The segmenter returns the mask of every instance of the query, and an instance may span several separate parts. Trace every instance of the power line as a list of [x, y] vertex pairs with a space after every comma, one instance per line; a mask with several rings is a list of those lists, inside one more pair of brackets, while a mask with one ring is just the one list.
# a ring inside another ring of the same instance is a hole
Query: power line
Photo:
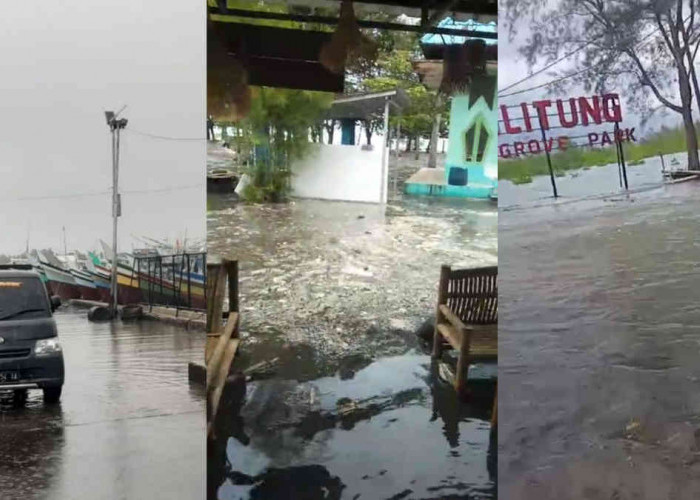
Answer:
[[[97, 196], [102, 196], [106, 194], [110, 194], [112, 190], [107, 190], [103, 191], [100, 191], [84, 193], [60, 195], [54, 195], [36, 196], [12, 198], [0, 199], [0, 202], [33, 201], [36, 201], [58, 199], [76, 199]], [[199, 184], [187, 185], [153, 189], [133, 190], [122, 190], [121, 194], [143, 194], [169, 192], [205, 187], [203, 183]]]
[[85, 198], [83, 197], [100, 196], [110, 193], [110, 190], [104, 190], [106, 191], [73, 194], [58, 195], [34, 196], [4, 199], [0, 200], [1, 201], [36, 201], [41, 200], [62, 199]]
[[207, 141], [206, 137], [176, 137], [159, 135], [146, 132], [139, 131], [132, 128], [127, 130], [130, 131], [128, 132], [154, 139], [162, 140], [177, 141]]
[[507, 94], [499, 95], [498, 98], [509, 97], [515, 95], [532, 91], [541, 88], [549, 86], [577, 75], [581, 74], [590, 70], [595, 69], [595, 67], [589, 67], [563, 76], [557, 79], [536, 86], [521, 90], [512, 92]]
[[170, 192], [198, 188], [203, 188], [205, 184], [201, 183], [199, 184], [187, 185], [156, 189], [132, 190], [125, 190], [121, 193], [128, 194], [142, 194], [162, 192]]
[[[564, 80], [578, 75], [587, 71], [592, 70], [602, 65], [603, 63], [577, 71], [548, 82], [522, 90], [500, 95], [498, 97], [502, 98], [524, 93], [554, 84]], [[593, 41], [589, 41], [588, 43], [576, 50], [564, 56], [558, 60], [552, 63], [548, 66], [529, 76], [501, 90], [504, 91], [538, 74], [576, 52], [593, 43]], [[640, 40], [638, 45], [634, 50], [638, 50], [647, 43], [647, 39], [659, 32], [661, 28], [655, 28], [654, 30]], [[684, 24], [690, 17], [689, 15], [684, 21]]]
[[521, 79], [506, 87], [500, 90], [500, 92], [504, 92], [530, 79], [552, 67], [562, 61], [582, 50], [593, 43], [595, 41], [591, 40], [586, 43], [578, 48], [564, 55], [558, 59], [551, 63]]

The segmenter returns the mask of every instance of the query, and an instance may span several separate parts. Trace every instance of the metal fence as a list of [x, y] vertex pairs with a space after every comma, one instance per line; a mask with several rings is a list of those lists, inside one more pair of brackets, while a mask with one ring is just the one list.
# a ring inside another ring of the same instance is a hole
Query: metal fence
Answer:
[[183, 309], [202, 311], [206, 311], [206, 251], [197, 253], [183, 253], [168, 255], [147, 255], [134, 257], [134, 268], [139, 278], [139, 284], [143, 297], [143, 302], [151, 306], [165, 306]]

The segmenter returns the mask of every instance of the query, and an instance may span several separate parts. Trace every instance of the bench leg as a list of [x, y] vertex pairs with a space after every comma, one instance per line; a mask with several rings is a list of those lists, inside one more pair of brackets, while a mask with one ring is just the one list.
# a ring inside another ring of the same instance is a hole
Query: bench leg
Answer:
[[437, 328], [437, 321], [436, 326], [434, 331], [433, 340], [432, 358], [437, 359], [441, 358], [443, 349], [443, 339], [440, 333]]
[[491, 422], [491, 430], [494, 431], [497, 429], [497, 424], [498, 420], [497, 415], [498, 390], [496, 385], [495, 391], [493, 407], [492, 411]]
[[435, 325], [433, 340], [433, 346], [432, 355], [433, 359], [438, 359], [442, 356], [443, 344], [442, 336], [439, 332], [437, 327], [444, 319], [439, 306], [447, 303], [447, 295], [451, 270], [450, 266], [442, 265], [441, 268], [438, 290], [438, 303], [436, 308]]
[[456, 371], [455, 388], [458, 394], [462, 395], [466, 393], [466, 390], [468, 375], [470, 344], [470, 338], [468, 330], [466, 328], [462, 328], [461, 333], [461, 338], [460, 349]]

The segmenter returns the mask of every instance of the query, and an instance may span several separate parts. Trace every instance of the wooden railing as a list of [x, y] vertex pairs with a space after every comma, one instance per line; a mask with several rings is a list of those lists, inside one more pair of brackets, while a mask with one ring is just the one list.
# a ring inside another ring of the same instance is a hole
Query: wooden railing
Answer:
[[[238, 261], [223, 260], [219, 263], [207, 264], [207, 338], [205, 352], [207, 404], [207, 431], [209, 436], [212, 432], [212, 424], [215, 420], [225, 382], [231, 370], [239, 342], [238, 279]], [[224, 312], [225, 299], [228, 294], [228, 312]]]

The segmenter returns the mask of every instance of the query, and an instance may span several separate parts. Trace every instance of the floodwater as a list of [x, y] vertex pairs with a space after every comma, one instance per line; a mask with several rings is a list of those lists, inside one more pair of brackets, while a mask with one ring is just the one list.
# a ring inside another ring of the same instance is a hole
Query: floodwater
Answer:
[[230, 437], [227, 447], [228, 466], [218, 495], [223, 499], [268, 498], [311, 499], [440, 499], [445, 498], [496, 499], [495, 443], [491, 441], [489, 420], [493, 393], [486, 390], [481, 398], [474, 396], [469, 404], [459, 403], [451, 386], [441, 383], [431, 371], [430, 357], [424, 354], [410, 353], [403, 356], [381, 358], [353, 372], [324, 377], [305, 383], [279, 378], [254, 383], [248, 388], [247, 403], [242, 412], [244, 424], [237, 439]]
[[497, 259], [497, 210], [492, 203], [419, 199], [404, 199], [381, 206], [355, 203], [306, 200], [277, 205], [236, 205], [230, 197], [209, 195], [208, 248], [211, 254], [240, 260], [242, 342], [236, 361], [238, 370], [265, 359], [279, 358], [271, 378], [249, 383], [240, 427], [228, 441], [225, 452], [228, 464], [223, 467], [218, 497], [228, 500], [254, 498], [359, 499], [496, 499], [496, 463], [489, 421], [493, 400], [493, 385], [487, 383], [474, 387], [471, 400], [460, 403], [451, 387], [438, 380], [432, 362], [415, 336], [415, 331], [434, 311], [441, 263], [456, 267], [493, 265]]
[[[623, 195], [598, 196], [599, 189], [588, 183], [590, 195], [566, 204], [548, 200], [502, 212], [499, 219], [500, 271], [500, 319], [499, 340], [500, 412], [512, 417], [501, 419], [499, 449], [500, 490], [504, 498], [533, 499], [604, 499], [679, 500], [700, 498], [700, 292], [700, 245], [697, 234], [700, 223], [699, 184], [690, 182]], [[523, 190], [518, 199], [534, 198], [531, 185], [512, 188]], [[577, 189], [585, 193], [586, 178], [582, 172]]]
[[169, 498], [204, 498], [205, 480], [205, 392], [188, 385], [187, 362], [201, 360], [204, 350], [204, 336], [154, 321], [131, 323], [88, 323], [85, 310], [63, 306], [55, 316], [64, 352], [66, 379], [60, 405], [44, 406], [40, 391], [30, 391], [27, 405], [19, 408], [7, 403], [0, 404], [0, 498], [98, 499]]
[[[577, 200], [599, 196], [605, 196], [622, 190], [621, 172], [616, 163], [597, 167], [568, 171], [560, 177], [554, 177], [561, 203], [565, 203]], [[530, 184], [516, 185], [509, 181], [499, 180], [499, 207], [503, 209], [509, 209], [535, 206], [544, 203], [549, 205], [549, 201], [543, 201], [554, 196], [550, 176], [535, 176]], [[662, 163], [659, 157], [646, 158], [643, 164], [631, 166], [627, 165], [626, 169], [629, 189], [633, 191], [642, 190], [660, 186], [663, 182], [662, 169]], [[678, 168], [688, 162], [685, 154], [677, 153], [664, 156], [663, 168], [667, 170]], [[677, 166], [671, 162], [678, 162]]]
[[242, 329], [247, 345], [270, 341], [308, 344], [327, 362], [352, 354], [391, 355], [407, 351], [406, 340], [424, 320], [434, 313], [441, 264], [464, 267], [492, 266], [497, 261], [497, 211], [495, 205], [487, 201], [411, 199], [388, 204], [384, 210], [380, 205], [316, 200], [296, 200], [288, 204], [268, 205], [237, 205], [230, 197], [209, 195], [208, 254], [239, 260]]

